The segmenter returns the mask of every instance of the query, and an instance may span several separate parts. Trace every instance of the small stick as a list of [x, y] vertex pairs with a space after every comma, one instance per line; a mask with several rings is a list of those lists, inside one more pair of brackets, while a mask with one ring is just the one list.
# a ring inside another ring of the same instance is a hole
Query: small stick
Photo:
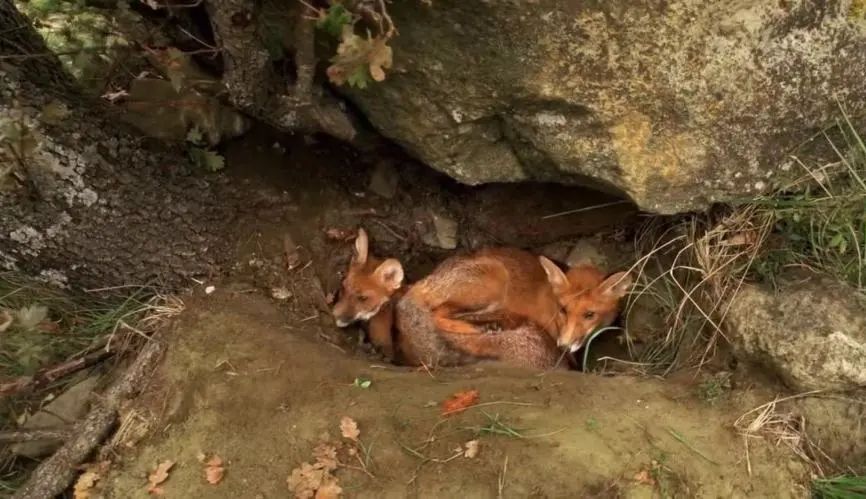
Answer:
[[498, 496], [497, 494], [498, 499], [503, 499], [504, 495], [503, 493], [505, 484], [505, 479], [507, 471], [508, 463], [508, 456], [506, 455], [504, 460], [502, 472], [499, 474], [498, 481]]
[[25, 376], [0, 384], [0, 399], [44, 386], [95, 364], [113, 355], [112, 351], [99, 350], [90, 354], [67, 361], [52, 367], [41, 370], [32, 376]]
[[69, 428], [60, 428], [56, 429], [48, 428], [43, 429], [23, 430], [0, 432], [0, 443], [4, 444], [24, 442], [48, 440], [66, 440], [70, 435]]
[[542, 220], [545, 220], [559, 217], [583, 212], [606, 207], [622, 204], [630, 203], [630, 201], [624, 200], [609, 202], [591, 206], [555, 213], [541, 217]]

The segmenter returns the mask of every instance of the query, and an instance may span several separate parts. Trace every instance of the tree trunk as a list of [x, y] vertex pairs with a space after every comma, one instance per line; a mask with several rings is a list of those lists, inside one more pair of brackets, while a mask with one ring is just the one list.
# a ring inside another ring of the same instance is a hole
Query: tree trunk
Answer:
[[147, 141], [111, 121], [106, 103], [90, 101], [77, 92], [55, 57], [51, 56], [38, 34], [9, 0], [0, 0], [0, 270], [20, 270], [57, 283], [85, 287], [156, 282], [170, 286], [183, 285], [188, 277], [209, 273], [226, 260], [231, 224], [239, 196], [218, 176], [204, 178], [193, 173], [188, 159], [181, 152], [147, 147]]

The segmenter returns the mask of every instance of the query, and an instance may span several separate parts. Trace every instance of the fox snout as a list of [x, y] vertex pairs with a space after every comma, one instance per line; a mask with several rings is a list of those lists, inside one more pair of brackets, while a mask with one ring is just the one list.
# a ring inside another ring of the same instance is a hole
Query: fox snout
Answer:
[[355, 322], [359, 319], [355, 310], [343, 301], [338, 301], [334, 306], [332, 310], [332, 314], [335, 320], [337, 327], [344, 328]]
[[358, 310], [354, 307], [343, 302], [338, 302], [334, 307], [332, 311], [336, 325], [341, 328], [346, 327], [356, 322], [369, 320], [376, 315], [381, 307], [381, 304], [370, 310]]

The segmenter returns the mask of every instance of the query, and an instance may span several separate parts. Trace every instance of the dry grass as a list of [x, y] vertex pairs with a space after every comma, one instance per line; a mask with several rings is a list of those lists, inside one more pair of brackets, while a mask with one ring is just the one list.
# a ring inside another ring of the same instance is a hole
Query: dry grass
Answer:
[[749, 448], [749, 441], [755, 438], [765, 438], [777, 445], [784, 445], [788, 447], [800, 458], [814, 469], [820, 477], [825, 475], [823, 464], [833, 461], [824, 452], [811, 441], [806, 432], [806, 420], [792, 411], [784, 411], [784, 403], [820, 394], [824, 390], [816, 390], [785, 397], [778, 397], [743, 414], [734, 422], [734, 426], [743, 437], [744, 441], [747, 469], [751, 476], [752, 470]]
[[[683, 367], [701, 367], [711, 359], [726, 336], [724, 323], [734, 298], [747, 280], [772, 282], [788, 267], [806, 268], [838, 278], [866, 293], [866, 143], [857, 133], [848, 114], [840, 105], [841, 117], [834, 126], [819, 134], [837, 154], [837, 161], [810, 168], [794, 156], [793, 161], [803, 169], [803, 174], [770, 196], [747, 200], [740, 204], [716, 209], [706, 214], [697, 214], [671, 219], [652, 217], [639, 231], [635, 241], [636, 262], [631, 269], [637, 280], [625, 308], [625, 315], [630, 366], [646, 374], [666, 374]], [[663, 313], [665, 323], [637, 348], [635, 336], [627, 334], [643, 326], [644, 318], [634, 312], [643, 306]]]

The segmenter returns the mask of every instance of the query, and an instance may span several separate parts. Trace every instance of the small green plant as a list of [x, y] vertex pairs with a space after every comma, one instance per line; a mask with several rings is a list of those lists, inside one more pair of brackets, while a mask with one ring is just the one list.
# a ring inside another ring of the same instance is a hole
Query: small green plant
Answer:
[[368, 389], [371, 386], [372, 382], [370, 379], [362, 377], [356, 377], [353, 382], [353, 386], [364, 389]]
[[586, 429], [590, 431], [596, 431], [600, 428], [600, 424], [596, 418], [592, 417], [591, 417], [586, 420], [585, 425]]
[[812, 488], [814, 496], [818, 499], [861, 499], [866, 497], [866, 476], [839, 476], [830, 478], [821, 478], [813, 481]]
[[478, 436], [491, 435], [501, 435], [516, 438], [525, 438], [525, 435], [518, 429], [503, 421], [498, 413], [493, 415], [483, 411], [481, 411], [488, 421], [487, 425], [476, 427], [465, 428], [470, 430], [475, 431]]
[[225, 167], [225, 158], [217, 152], [208, 148], [207, 143], [201, 130], [196, 127], [192, 127], [187, 134], [186, 140], [189, 144], [188, 149], [190, 160], [198, 167], [212, 173], [221, 170]]
[[713, 405], [727, 393], [730, 388], [730, 373], [721, 373], [721, 374], [711, 377], [700, 384], [697, 389], [699, 398], [708, 404]]
[[758, 261], [754, 271], [770, 283], [778, 271], [787, 266], [807, 267], [848, 282], [861, 290], [866, 289], [866, 144], [854, 127], [846, 112], [842, 108], [841, 117], [824, 136], [836, 152], [839, 161], [822, 167], [809, 167], [799, 162], [805, 176], [778, 194], [758, 199], [754, 204], [774, 221], [772, 236], [776, 239]]

